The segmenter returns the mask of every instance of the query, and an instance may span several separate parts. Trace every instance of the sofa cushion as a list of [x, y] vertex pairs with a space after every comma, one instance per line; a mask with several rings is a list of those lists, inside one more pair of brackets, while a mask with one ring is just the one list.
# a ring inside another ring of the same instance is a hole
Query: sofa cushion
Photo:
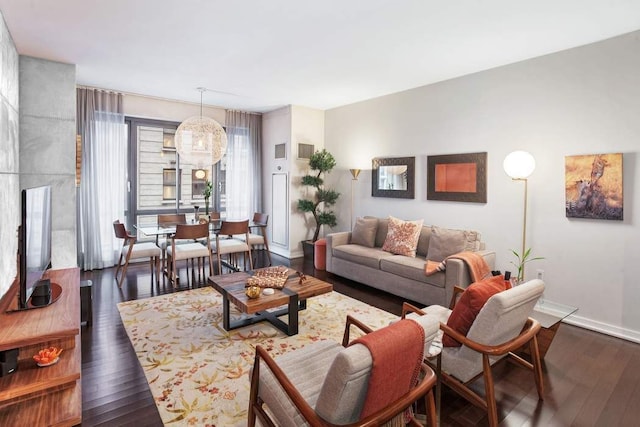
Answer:
[[432, 227], [428, 225], [423, 225], [418, 242], [416, 253], [418, 257], [419, 256], [426, 257], [428, 252], [429, 244], [431, 233]]
[[[389, 221], [388, 218], [378, 218], [378, 224], [375, 241], [375, 247], [381, 248], [383, 245], [387, 235], [388, 231], [388, 225]], [[374, 217], [364, 217], [367, 218], [376, 218]]]
[[445, 286], [445, 279], [446, 277], [444, 272], [440, 272], [427, 276], [425, 273], [425, 260], [421, 258], [417, 258], [398, 255], [380, 259], [380, 269], [389, 273], [405, 278], [442, 288]]
[[371, 248], [374, 247], [377, 228], [378, 226], [378, 218], [358, 218], [357, 219], [352, 232], [351, 243], [360, 245]]
[[379, 248], [368, 248], [360, 245], [348, 244], [334, 247], [332, 253], [333, 257], [338, 258], [358, 264], [370, 267], [376, 269], [380, 269], [380, 260], [389, 257], [393, 257], [394, 255]]
[[479, 250], [479, 235], [476, 231], [450, 229], [432, 226], [432, 228], [427, 255], [427, 259], [436, 262], [440, 262], [449, 256], [464, 251], [475, 251]]
[[381, 249], [395, 254], [415, 257], [419, 238], [424, 220], [404, 221], [389, 215], [389, 226], [387, 235], [384, 243]]
[[[455, 305], [447, 322], [448, 326], [465, 336], [467, 335], [476, 317], [489, 298], [495, 294], [506, 289], [505, 284], [504, 276], [498, 275], [473, 283], [464, 291]], [[461, 346], [461, 343], [446, 335], [443, 335], [443, 346], [448, 347]]]

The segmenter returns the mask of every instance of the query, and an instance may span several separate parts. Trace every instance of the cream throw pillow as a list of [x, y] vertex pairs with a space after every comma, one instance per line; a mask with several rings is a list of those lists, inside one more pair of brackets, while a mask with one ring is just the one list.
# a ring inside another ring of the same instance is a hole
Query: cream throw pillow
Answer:
[[382, 250], [396, 254], [412, 257], [416, 257], [416, 250], [422, 227], [424, 220], [409, 221], [405, 221], [389, 216], [389, 225], [387, 235], [383, 245]]

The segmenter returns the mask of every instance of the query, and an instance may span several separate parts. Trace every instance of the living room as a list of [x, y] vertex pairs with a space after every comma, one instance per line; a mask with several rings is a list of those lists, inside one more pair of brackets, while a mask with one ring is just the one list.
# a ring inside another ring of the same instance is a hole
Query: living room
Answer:
[[[545, 258], [530, 265], [526, 276], [534, 278], [538, 269], [544, 271], [545, 299], [580, 308], [566, 322], [633, 342], [640, 343], [640, 312], [634, 307], [640, 296], [636, 280], [640, 272], [640, 253], [634, 246], [640, 235], [633, 203], [640, 194], [636, 186], [640, 99], [640, 24], [598, 39], [588, 43], [490, 67], [472, 68], [481, 58], [469, 57], [469, 72], [428, 84], [420, 84], [402, 91], [388, 91], [374, 97], [325, 109], [313, 108], [294, 104], [263, 112], [264, 211], [271, 212], [271, 175], [277, 171], [290, 173], [289, 200], [296, 200], [301, 191], [294, 181], [306, 171], [304, 163], [296, 159], [297, 143], [313, 143], [316, 148], [326, 148], [336, 157], [337, 165], [326, 182], [343, 194], [335, 208], [339, 215], [338, 226], [331, 231], [349, 230], [350, 216], [393, 216], [447, 227], [478, 230], [486, 244], [497, 253], [496, 268], [502, 271], [512, 269], [513, 256], [509, 250], [521, 245], [523, 187], [506, 176], [501, 164], [508, 153], [524, 149], [533, 155], [537, 165], [528, 182], [528, 218], [527, 241], [534, 254]], [[565, 214], [565, 156], [607, 153], [622, 153], [625, 212], [623, 221], [567, 218]], [[487, 203], [464, 203], [427, 200], [427, 156], [466, 153], [487, 152]], [[415, 200], [371, 197], [371, 163], [374, 158], [415, 156]], [[2, 241], [2, 290], [6, 290], [15, 274], [15, 243], [4, 244], [13, 239], [18, 222], [18, 180], [23, 178], [23, 171], [3, 162], [0, 179], [3, 208]], [[133, 93], [124, 96], [126, 114], [177, 120], [197, 112], [200, 105], [154, 98]], [[288, 213], [288, 232], [286, 245], [271, 245], [274, 252], [291, 259], [302, 254], [298, 243], [309, 236], [305, 217], [292, 210]], [[57, 267], [67, 267], [76, 261], [73, 234], [64, 236], [67, 253]], [[286, 142], [289, 155], [285, 163], [273, 159], [275, 145]], [[65, 81], [74, 96], [76, 65], [66, 64], [70, 69]], [[219, 121], [224, 109], [210, 105], [204, 110]], [[363, 170], [357, 182], [352, 182], [351, 167]], [[16, 153], [17, 147], [2, 145], [2, 153]], [[51, 62], [35, 57], [33, 69]], [[591, 16], [590, 26], [599, 26], [598, 16]], [[125, 90], [121, 87], [101, 87], [110, 90]], [[631, 5], [627, 15], [638, 13]], [[74, 179], [72, 170], [65, 179]]]

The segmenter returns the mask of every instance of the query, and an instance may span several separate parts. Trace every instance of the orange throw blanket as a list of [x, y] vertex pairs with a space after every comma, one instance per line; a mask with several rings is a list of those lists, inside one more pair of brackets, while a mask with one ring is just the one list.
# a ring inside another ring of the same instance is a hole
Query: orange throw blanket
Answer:
[[471, 281], [474, 282], [481, 280], [490, 274], [490, 268], [482, 256], [474, 252], [469, 251], [465, 251], [450, 256], [440, 263], [428, 260], [425, 265], [425, 274], [430, 275], [440, 271], [444, 271], [446, 268], [446, 261], [449, 259], [454, 258], [463, 260], [467, 265], [470, 271]]
[[370, 351], [373, 362], [367, 393], [360, 420], [387, 406], [408, 392], [416, 383], [423, 359], [424, 347], [424, 329], [416, 321], [405, 319], [370, 333], [352, 342], [351, 344], [358, 343], [365, 345]]

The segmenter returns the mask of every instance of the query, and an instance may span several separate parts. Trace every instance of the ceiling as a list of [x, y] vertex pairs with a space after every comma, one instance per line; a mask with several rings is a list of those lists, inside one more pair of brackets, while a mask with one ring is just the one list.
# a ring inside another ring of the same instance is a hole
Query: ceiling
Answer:
[[587, 44], [640, 29], [640, 0], [541, 0], [531, 1], [495, 0], [320, 0], [312, 1], [290, 0], [103, 0], [0, 0], [0, 9], [20, 54], [77, 65], [77, 84], [188, 102], [200, 102], [199, 86], [209, 89], [203, 95], [204, 104], [247, 111], [266, 112], [290, 103], [324, 110]]

